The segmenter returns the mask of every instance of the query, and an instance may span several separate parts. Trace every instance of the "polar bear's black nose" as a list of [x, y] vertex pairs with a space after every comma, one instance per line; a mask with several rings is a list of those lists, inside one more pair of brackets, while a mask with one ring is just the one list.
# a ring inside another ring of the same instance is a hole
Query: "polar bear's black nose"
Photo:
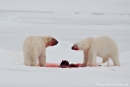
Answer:
[[55, 45], [59, 44], [58, 43], [58, 41], [55, 41]]
[[78, 50], [78, 46], [76, 45], [74, 45], [70, 48], [73, 50]]
[[73, 45], [71, 49], [74, 50], [74, 46]]

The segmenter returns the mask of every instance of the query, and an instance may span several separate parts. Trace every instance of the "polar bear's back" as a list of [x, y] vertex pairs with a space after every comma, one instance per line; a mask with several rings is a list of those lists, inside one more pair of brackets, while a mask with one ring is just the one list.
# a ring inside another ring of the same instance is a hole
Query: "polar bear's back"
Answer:
[[114, 55], [118, 55], [118, 48], [116, 42], [111, 38], [107, 36], [104, 36], [96, 38], [96, 44], [98, 48], [98, 56], [105, 57], [106, 56], [110, 56], [110, 57]]
[[33, 44], [38, 42], [39, 40], [40, 39], [36, 36], [30, 36], [26, 38], [24, 42], [25, 43], [32, 44], [33, 42]]
[[39, 53], [42, 49], [43, 47], [44, 49], [44, 43], [40, 37], [34, 36], [29, 36], [29, 37], [25, 39], [23, 46], [23, 48], [24, 52], [29, 53], [31, 52], [33, 54], [36, 50], [38, 52], [39, 50]]

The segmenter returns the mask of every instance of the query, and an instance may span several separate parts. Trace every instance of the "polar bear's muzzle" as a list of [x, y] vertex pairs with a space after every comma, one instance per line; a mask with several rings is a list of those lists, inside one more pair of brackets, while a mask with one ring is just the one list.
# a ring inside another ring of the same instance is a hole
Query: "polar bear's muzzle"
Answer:
[[51, 41], [52, 44], [51, 45], [53, 46], [58, 44], [58, 41], [56, 39], [52, 39], [52, 43]]
[[78, 50], [78, 46], [77, 45], [73, 45], [71, 49], [74, 50]]
[[54, 45], [57, 45], [58, 43], [57, 39], [56, 41], [55, 39]]

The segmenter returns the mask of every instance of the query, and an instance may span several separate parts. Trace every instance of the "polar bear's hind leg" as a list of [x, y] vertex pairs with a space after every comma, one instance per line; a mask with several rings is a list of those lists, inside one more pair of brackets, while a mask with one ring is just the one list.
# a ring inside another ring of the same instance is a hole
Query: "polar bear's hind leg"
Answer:
[[111, 58], [113, 62], [114, 66], [120, 66], [119, 58], [118, 55], [115, 55], [111, 57]]
[[46, 61], [45, 63], [46, 59], [46, 55], [45, 54], [41, 54], [41, 56], [39, 58], [39, 66], [44, 66], [45, 68], [46, 65]]

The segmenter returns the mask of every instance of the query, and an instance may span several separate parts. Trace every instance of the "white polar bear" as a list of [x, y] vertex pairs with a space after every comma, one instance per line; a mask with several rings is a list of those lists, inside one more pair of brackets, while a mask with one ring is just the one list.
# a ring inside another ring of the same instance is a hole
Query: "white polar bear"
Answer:
[[114, 64], [114, 66], [120, 66], [119, 57], [118, 48], [116, 42], [111, 38], [106, 36], [102, 36], [102, 37], [95, 38], [91, 37], [86, 38], [80, 41], [75, 43], [72, 47], [72, 50], [83, 50], [84, 58], [84, 63], [83, 61], [84, 66], [88, 66], [87, 65], [91, 66], [95, 66], [96, 64], [96, 56], [98, 56], [102, 58], [102, 63], [106, 63], [104, 62], [108, 61], [108, 66], [109, 64], [109, 58], [111, 58]]
[[28, 66], [37, 66], [37, 62], [39, 59], [39, 66], [46, 66], [46, 48], [49, 46], [53, 46], [58, 44], [58, 41], [54, 38], [50, 36], [29, 36], [29, 37], [25, 39], [23, 46], [23, 52], [24, 60], [24, 64]]

